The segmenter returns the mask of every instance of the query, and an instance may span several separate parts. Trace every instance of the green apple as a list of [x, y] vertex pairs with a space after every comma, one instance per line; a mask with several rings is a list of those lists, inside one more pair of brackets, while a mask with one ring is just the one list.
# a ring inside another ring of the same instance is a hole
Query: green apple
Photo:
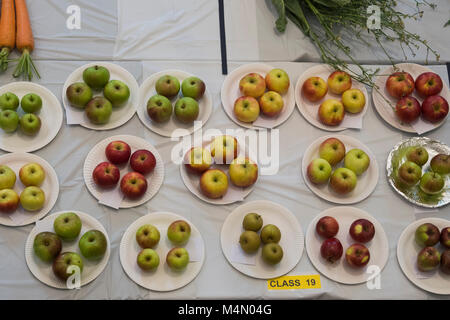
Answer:
[[443, 189], [445, 185], [445, 181], [441, 175], [437, 173], [433, 172], [426, 172], [421, 178], [419, 186], [421, 190], [427, 194], [428, 194], [432, 195], [440, 193]]
[[268, 90], [270, 91], [274, 91], [280, 94], [284, 94], [288, 91], [290, 84], [290, 80], [288, 75], [284, 70], [280, 69], [273, 69], [266, 75], [265, 79], [267, 86]]
[[74, 270], [70, 273], [68, 273], [68, 268], [71, 266], [77, 266], [82, 273], [83, 269], [83, 262], [81, 258], [77, 253], [71, 252], [65, 252], [57, 256], [53, 262], [52, 269], [54, 273], [60, 280], [66, 280], [76, 271]]
[[101, 259], [104, 255], [107, 249], [107, 240], [105, 235], [101, 231], [97, 230], [89, 230], [80, 238], [79, 243], [79, 248], [82, 255], [86, 258], [90, 260], [96, 260]]
[[154, 95], [148, 100], [147, 105], [147, 112], [150, 118], [154, 121], [158, 123], [162, 123], [167, 121], [170, 119], [173, 110], [172, 105], [169, 99], [162, 95]]
[[45, 203], [45, 193], [39, 187], [35, 186], [31, 186], [27, 187], [21, 192], [20, 197], [20, 203], [25, 210], [30, 211], [37, 211], [43, 208], [43, 207]]
[[280, 241], [281, 237], [281, 233], [278, 227], [272, 224], [268, 224], [262, 228], [260, 236], [262, 241], [264, 244], [271, 243], [277, 243]]
[[263, 219], [259, 214], [255, 213], [249, 213], [244, 217], [243, 222], [243, 228], [248, 231], [252, 231], [256, 232], [260, 230], [263, 224]]
[[282, 260], [283, 256], [283, 250], [281, 246], [277, 243], [268, 243], [263, 246], [262, 251], [262, 257], [263, 261], [269, 264], [273, 265], [277, 264]]
[[67, 241], [71, 241], [75, 239], [79, 236], [82, 226], [81, 220], [78, 215], [72, 212], [67, 212], [59, 215], [54, 221], [53, 228], [54, 226], [55, 233], [63, 239]]
[[12, 189], [15, 184], [16, 180], [16, 175], [14, 171], [9, 167], [5, 165], [0, 165], [0, 190], [7, 189]]
[[4, 110], [0, 112], [0, 128], [4, 130], [7, 133], [12, 133], [16, 131], [18, 127], [20, 119], [19, 120], [19, 116], [16, 111], [10, 110]]
[[160, 261], [159, 257], [156, 251], [152, 249], [148, 248], [144, 249], [138, 254], [137, 259], [137, 263], [140, 268], [145, 271], [155, 270], [159, 265]]
[[83, 72], [83, 81], [90, 87], [95, 90], [100, 90], [105, 87], [105, 86], [108, 82], [110, 78], [110, 73], [108, 69], [102, 66], [98, 66], [96, 65], [85, 69]]
[[31, 113], [25, 113], [20, 119], [20, 127], [23, 133], [31, 136], [36, 135], [39, 131], [41, 127], [41, 122], [40, 118], [36, 115]]
[[188, 251], [184, 248], [181, 248], [177, 247], [172, 249], [168, 252], [166, 259], [166, 261], [168, 265], [171, 269], [176, 271], [180, 271], [186, 268], [189, 262], [189, 255]]
[[337, 168], [332, 174], [330, 180], [330, 186], [336, 193], [341, 194], [345, 194], [349, 193], [354, 190], [357, 184], [357, 177], [355, 173], [351, 170], [347, 168]]
[[159, 243], [160, 239], [160, 232], [155, 226], [148, 224], [141, 226], [136, 233], [136, 240], [140, 247], [144, 249], [149, 248], [153, 248]]
[[111, 116], [112, 112], [112, 106], [111, 102], [106, 99], [102, 97], [96, 97], [89, 101], [85, 109], [86, 115], [90, 121], [94, 124], [104, 124], [108, 122]]
[[21, 107], [25, 113], [35, 113], [41, 110], [42, 106], [42, 100], [40, 96], [36, 94], [32, 93], [29, 93], [22, 97], [21, 102]]
[[182, 82], [181, 89], [184, 97], [189, 97], [198, 100], [202, 98], [204, 94], [206, 87], [204, 82], [200, 79], [196, 77], [192, 76], [187, 78]]
[[13, 212], [17, 209], [20, 200], [19, 197], [15, 191], [11, 189], [3, 189], [1, 190], [0, 191], [0, 212], [5, 213], [9, 213]]
[[191, 123], [197, 119], [199, 114], [199, 107], [198, 103], [195, 99], [188, 97], [183, 97], [176, 102], [175, 107], [175, 115], [178, 120], [183, 123]]
[[19, 170], [19, 177], [22, 183], [26, 186], [41, 186], [45, 178], [45, 172], [41, 165], [37, 163], [29, 163], [25, 165]]
[[191, 233], [191, 228], [189, 224], [185, 221], [183, 220], [178, 220], [173, 222], [169, 225], [169, 226], [167, 230], [167, 236], [170, 241], [175, 245], [181, 245], [187, 243], [190, 237]]
[[308, 165], [307, 170], [307, 174], [308, 178], [312, 183], [317, 184], [322, 184], [327, 183], [330, 177], [332, 172], [332, 168], [330, 164], [325, 160], [321, 158], [317, 158], [319, 159], [315, 159]]
[[164, 75], [158, 79], [155, 85], [155, 88], [158, 94], [166, 97], [170, 99], [171, 99], [178, 95], [178, 94], [180, 90], [180, 84], [179, 80], [175, 77], [168, 75]]
[[111, 80], [105, 87], [103, 91], [104, 97], [110, 101], [113, 107], [119, 107], [125, 105], [128, 100], [130, 96], [130, 91], [128, 86], [123, 82], [119, 80]]
[[20, 102], [18, 97], [14, 93], [8, 92], [6, 92], [0, 96], [0, 109], [3, 110], [13, 110], [13, 111], [17, 110], [18, 107]]
[[417, 244], [423, 247], [430, 246], [435, 246], [440, 240], [440, 235], [441, 235], [438, 227], [431, 223], [426, 223], [422, 224], [416, 229], [415, 234], [415, 240]]
[[360, 175], [365, 172], [368, 168], [370, 164], [370, 159], [366, 153], [362, 150], [358, 149], [351, 149], [346, 155], [344, 159], [344, 164], [345, 168], [349, 169], [356, 173], [358, 175]]
[[411, 147], [407, 149], [406, 156], [407, 160], [415, 163], [420, 166], [422, 166], [427, 163], [429, 156], [427, 150], [423, 147], [415, 146], [417, 147]]
[[398, 168], [397, 175], [397, 180], [402, 184], [406, 186], [411, 187], [417, 184], [420, 180], [422, 176], [422, 170], [420, 166], [419, 166], [415, 163], [411, 161], [406, 161]]
[[433, 172], [435, 172], [442, 175], [449, 174], [450, 172], [450, 155], [442, 154], [436, 154], [438, 155], [434, 156], [430, 162], [430, 166]]
[[239, 239], [239, 243], [243, 251], [247, 253], [254, 253], [258, 250], [261, 243], [261, 240], [259, 236], [256, 232], [246, 230], [248, 231], [245, 231], [241, 234]]
[[35, 253], [42, 261], [46, 262], [50, 262], [54, 260], [60, 253], [62, 249], [62, 244], [60, 239], [55, 233], [49, 232], [42, 232], [35, 236], [33, 247]]
[[84, 109], [87, 104], [93, 97], [93, 93], [91, 89], [86, 83], [82, 82], [78, 82], [72, 84], [67, 88], [66, 93], [67, 98], [72, 106], [82, 109]]

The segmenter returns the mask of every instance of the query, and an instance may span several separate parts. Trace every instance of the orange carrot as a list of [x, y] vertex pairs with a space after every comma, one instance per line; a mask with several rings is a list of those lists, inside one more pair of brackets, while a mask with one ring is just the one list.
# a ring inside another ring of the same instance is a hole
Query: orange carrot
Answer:
[[18, 76], [23, 75], [31, 81], [33, 76], [33, 71], [40, 79], [40, 76], [32, 60], [30, 55], [34, 48], [34, 40], [31, 27], [27, 6], [25, 0], [14, 0], [15, 4], [17, 29], [16, 30], [16, 45], [18, 50], [22, 52], [22, 55], [16, 68], [13, 74], [14, 77], [20, 77]]
[[0, 29], [0, 49], [1, 47], [0, 56], [0, 71], [6, 71], [8, 64], [8, 59], [9, 53], [15, 48], [16, 34], [15, 11], [14, 4], [14, 0], [3, 0], [1, 8]]

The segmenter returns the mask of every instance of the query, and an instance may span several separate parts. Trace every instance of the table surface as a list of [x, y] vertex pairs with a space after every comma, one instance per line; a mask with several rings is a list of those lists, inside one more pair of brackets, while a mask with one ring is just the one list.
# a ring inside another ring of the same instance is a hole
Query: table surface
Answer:
[[[32, 276], [25, 263], [24, 244], [32, 225], [18, 228], [0, 227], [0, 299], [173, 299], [266, 298], [421, 299], [446, 299], [450, 297], [430, 294], [414, 286], [403, 274], [396, 260], [396, 243], [403, 229], [416, 219], [433, 216], [450, 219], [450, 208], [421, 212], [393, 192], [385, 177], [385, 164], [388, 153], [399, 140], [410, 136], [391, 127], [381, 119], [374, 109], [370, 98], [362, 130], [346, 130], [342, 133], [359, 139], [374, 152], [379, 168], [380, 179], [372, 195], [355, 206], [369, 212], [382, 224], [388, 236], [390, 250], [388, 262], [381, 275], [381, 289], [369, 290], [365, 284], [352, 286], [342, 285], [321, 277], [322, 289], [287, 291], [268, 291], [266, 282], [246, 277], [231, 266], [222, 254], [219, 237], [222, 224], [229, 213], [240, 204], [214, 206], [199, 200], [186, 189], [181, 179], [178, 165], [171, 162], [171, 151], [177, 142], [151, 132], [141, 123], [136, 115], [126, 124], [112, 131], [102, 132], [64, 124], [54, 141], [35, 153], [48, 161], [56, 169], [60, 184], [60, 195], [52, 211], [77, 210], [91, 214], [105, 226], [111, 240], [111, 258], [105, 270], [95, 281], [79, 290], [61, 290], [49, 288]], [[221, 72], [217, 2], [207, 0], [166, 1], [130, 0], [111, 0], [78, 1], [82, 11], [81, 30], [68, 30], [65, 26], [67, 17], [66, 10], [71, 2], [67, 0], [28, 0], [36, 42], [36, 64], [42, 76], [37, 82], [47, 87], [60, 99], [65, 78], [77, 67], [94, 60], [115, 61], [132, 73], [140, 84], [153, 73], [166, 69], [180, 69], [197, 75], [205, 81], [213, 99], [213, 112], [205, 127], [219, 129], [240, 128], [227, 117], [221, 106], [220, 91], [224, 77]], [[169, 293], [158, 293], [141, 288], [127, 277], [119, 261], [119, 244], [124, 231], [135, 219], [154, 211], [167, 211], [179, 214], [192, 221], [202, 233], [206, 246], [206, 261], [198, 277], [184, 288]], [[139, 207], [117, 211], [98, 204], [88, 191], [83, 181], [82, 168], [85, 157], [92, 147], [104, 138], [120, 134], [130, 134], [144, 138], [156, 147], [164, 160], [165, 178], [162, 188], [152, 200]], [[267, 1], [257, 0], [225, 1], [229, 71], [249, 61], [270, 61], [271, 65], [287, 70], [293, 83], [312, 63], [283, 61], [316, 61], [317, 55], [306, 38], [290, 24], [285, 35], [277, 36], [273, 29], [273, 11]], [[261, 176], [252, 192], [244, 201], [268, 199], [283, 205], [293, 212], [305, 232], [310, 222], [319, 212], [334, 206], [311, 193], [301, 177], [300, 166], [303, 152], [312, 141], [330, 133], [314, 128], [295, 109], [293, 114], [279, 129], [280, 168], [276, 175]], [[419, 30], [440, 52], [442, 61], [450, 61], [449, 28], [436, 32], [448, 19], [449, 1], [436, 1], [440, 10], [425, 12], [423, 21], [412, 24], [413, 30]], [[305, 251], [299, 263], [289, 274], [294, 275], [317, 274]], [[374, 67], [388, 63], [380, 55], [359, 49], [360, 59]], [[450, 144], [450, 126], [449, 121], [426, 136]], [[443, 65], [430, 66], [448, 84], [447, 68]], [[9, 72], [0, 76], [0, 86], [13, 81]], [[425, 57], [422, 53], [413, 59], [423, 63]], [[402, 6], [410, 7], [413, 1], [401, 1]]]

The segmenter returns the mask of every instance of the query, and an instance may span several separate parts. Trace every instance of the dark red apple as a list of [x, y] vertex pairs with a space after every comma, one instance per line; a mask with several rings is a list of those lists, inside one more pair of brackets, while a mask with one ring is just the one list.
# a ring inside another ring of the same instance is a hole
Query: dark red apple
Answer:
[[94, 182], [99, 186], [105, 188], [109, 188], [115, 186], [118, 182], [120, 178], [120, 171], [115, 165], [108, 162], [103, 162], [98, 164], [94, 170], [92, 174]]
[[325, 217], [320, 218], [316, 225], [316, 230], [319, 235], [326, 238], [329, 238], [333, 237], [338, 233], [339, 229], [339, 225], [335, 218], [328, 216], [323, 216]]
[[450, 249], [446, 249], [441, 255], [440, 266], [441, 271], [446, 274], [449, 275], [450, 275]]
[[131, 172], [124, 175], [120, 183], [120, 187], [123, 194], [128, 198], [135, 199], [143, 196], [147, 190], [147, 186], [148, 187], [146, 178], [141, 174], [137, 172]]
[[422, 117], [426, 120], [433, 123], [438, 122], [444, 119], [447, 115], [449, 111], [449, 107], [448, 103], [442, 96], [438, 95], [433, 95], [435, 96], [430, 96], [425, 99], [422, 104]]
[[131, 154], [131, 150], [130, 146], [126, 143], [122, 141], [111, 141], [107, 146], [105, 150], [105, 153], [108, 160], [112, 163], [118, 165], [122, 164], [127, 163], [129, 159]]
[[446, 227], [442, 229], [440, 237], [440, 243], [445, 247], [448, 249], [450, 249], [450, 227]]
[[441, 77], [435, 73], [431, 72], [425, 72], [418, 76], [415, 82], [415, 88], [419, 95], [423, 97], [433, 96], [438, 94], [442, 91], [443, 87], [443, 83]]
[[418, 100], [411, 96], [407, 96], [402, 98], [398, 101], [396, 105], [395, 112], [397, 116], [401, 121], [405, 123], [409, 123], [413, 122], [420, 117], [421, 112], [421, 108], [420, 104]]
[[391, 96], [397, 99], [407, 96], [413, 93], [415, 85], [413, 77], [409, 73], [405, 72], [395, 72], [389, 76], [386, 82], [386, 89]]
[[355, 221], [354, 221], [350, 227], [349, 232], [351, 236], [354, 240], [359, 242], [364, 243], [368, 242], [372, 240], [375, 234], [375, 228], [373, 224], [373, 223], [368, 220], [364, 219], [359, 219]]
[[156, 165], [156, 159], [154, 155], [150, 151], [141, 149], [142, 150], [138, 150], [133, 153], [130, 160], [130, 164], [133, 170], [144, 175], [152, 172], [154, 169]]
[[343, 251], [343, 247], [341, 243], [338, 239], [334, 238], [329, 238], [324, 241], [321, 246], [320, 253], [321, 251], [321, 256], [328, 261], [328, 262], [333, 263], [340, 259], [342, 257]]
[[366, 266], [370, 260], [370, 253], [368, 249], [368, 248], [361, 244], [352, 244], [346, 251], [346, 260], [349, 265], [356, 268], [360, 268]]

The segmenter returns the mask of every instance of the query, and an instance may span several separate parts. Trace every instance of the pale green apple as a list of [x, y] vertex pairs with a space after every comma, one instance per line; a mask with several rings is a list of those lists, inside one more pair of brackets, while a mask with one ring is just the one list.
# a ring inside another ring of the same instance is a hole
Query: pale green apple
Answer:
[[175, 271], [180, 271], [184, 270], [187, 266], [189, 262], [189, 255], [188, 251], [184, 248], [181, 248], [177, 247], [170, 250], [167, 255], [166, 260], [167, 263], [170, 268]]
[[41, 165], [37, 163], [29, 163], [25, 165], [19, 170], [19, 177], [22, 183], [26, 186], [41, 186], [45, 178], [45, 172]]
[[266, 75], [265, 80], [268, 90], [273, 91], [274, 91], [280, 94], [284, 94], [288, 91], [290, 84], [290, 80], [288, 75], [285, 70], [279, 69], [273, 69], [268, 73]]
[[248, 231], [252, 231], [256, 232], [260, 230], [263, 225], [263, 219], [260, 214], [254, 213], [249, 213], [244, 217], [243, 222], [243, 228]]
[[182, 82], [181, 88], [183, 95], [183, 96], [192, 98], [198, 100], [202, 98], [204, 94], [206, 87], [204, 82], [200, 79], [196, 77], [192, 76], [187, 78]]
[[106, 86], [106, 85], [109, 81], [110, 77], [110, 73], [108, 69], [102, 66], [95, 65], [87, 68], [83, 71], [83, 81], [90, 87], [95, 90], [100, 90]]
[[281, 233], [280, 229], [276, 226], [272, 224], [268, 224], [262, 228], [260, 235], [261, 239], [264, 244], [271, 243], [277, 243], [280, 241], [281, 237]]
[[269, 264], [273, 265], [277, 264], [282, 260], [283, 256], [283, 250], [281, 246], [277, 243], [268, 243], [263, 246], [262, 251], [262, 257], [263, 261]]
[[7, 189], [11, 189], [14, 187], [16, 180], [16, 175], [14, 171], [9, 167], [5, 165], [0, 165], [0, 190]]
[[145, 249], [146, 248], [153, 248], [159, 243], [160, 239], [160, 233], [158, 229], [154, 226], [150, 224], [146, 224], [144, 225], [143, 225], [137, 230], [136, 235], [136, 240], [140, 247]]
[[351, 149], [346, 155], [344, 159], [344, 166], [349, 169], [356, 173], [358, 175], [360, 175], [365, 172], [368, 168], [370, 164], [370, 159], [369, 157], [363, 150], [359, 149]]
[[332, 172], [332, 168], [330, 164], [325, 160], [321, 158], [319, 158], [311, 161], [307, 168], [307, 174], [308, 178], [312, 183], [317, 184], [322, 184], [327, 183], [330, 177]]
[[159, 265], [160, 261], [159, 256], [155, 250], [149, 248], [145, 248], [147, 249], [144, 249], [138, 254], [137, 259], [137, 263], [140, 268], [145, 271], [155, 270]]
[[31, 186], [27, 187], [21, 192], [20, 197], [20, 203], [25, 210], [30, 211], [37, 211], [43, 208], [43, 207], [45, 203], [45, 194], [42, 189], [36, 186]]
[[130, 95], [130, 90], [128, 86], [123, 82], [119, 80], [110, 80], [106, 86], [105, 86], [103, 91], [104, 97], [110, 101], [113, 107], [119, 107], [125, 105], [129, 99]]
[[419, 186], [421, 190], [427, 194], [428, 194], [432, 195], [440, 193], [443, 189], [445, 185], [445, 181], [441, 175], [437, 173], [433, 172], [426, 172], [421, 178]]
[[71, 212], [67, 212], [59, 215], [54, 221], [53, 228], [54, 226], [55, 233], [59, 236], [64, 240], [69, 241], [76, 239], [79, 235], [81, 231], [82, 225], [82, 221], [76, 213]]
[[257, 252], [260, 246], [261, 241], [260, 237], [256, 232], [247, 230], [242, 233], [239, 239], [239, 243], [243, 251], [250, 254], [253, 253]]
[[199, 107], [198, 103], [195, 99], [188, 97], [183, 97], [176, 102], [174, 112], [175, 110], [175, 115], [177, 119], [181, 122], [186, 124], [194, 122], [198, 117], [199, 113]]
[[167, 230], [167, 236], [171, 243], [175, 245], [182, 245], [188, 242], [189, 239], [191, 234], [191, 228], [189, 224], [185, 221], [183, 220], [178, 220], [173, 222], [169, 225], [169, 226]]
[[89, 230], [80, 238], [79, 243], [79, 248], [82, 255], [86, 258], [92, 260], [96, 260], [101, 259], [104, 255], [107, 249], [107, 239], [105, 235], [101, 231], [97, 230]]

